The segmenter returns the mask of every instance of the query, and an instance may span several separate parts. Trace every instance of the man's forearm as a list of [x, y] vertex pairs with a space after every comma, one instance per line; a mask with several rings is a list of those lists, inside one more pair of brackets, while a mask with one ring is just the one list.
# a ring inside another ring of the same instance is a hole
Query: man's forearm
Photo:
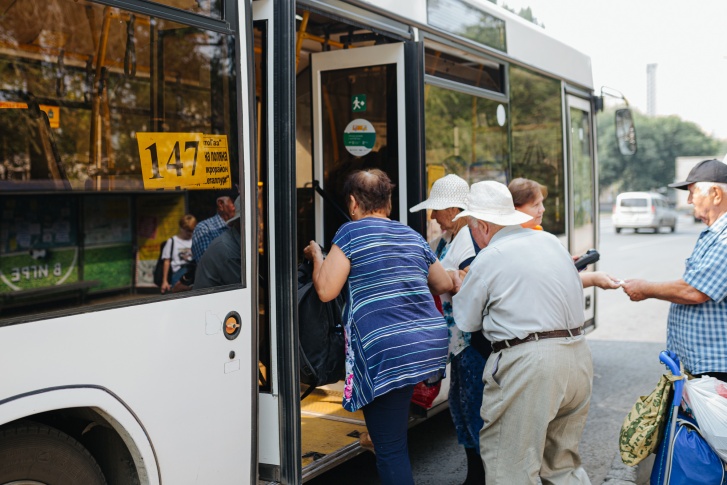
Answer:
[[664, 282], [651, 282], [643, 280], [627, 280], [623, 286], [624, 290], [632, 300], [639, 301], [650, 298], [658, 299], [680, 304], [697, 304], [702, 303], [708, 300], [708, 296], [692, 287], [680, 278], [679, 280]]

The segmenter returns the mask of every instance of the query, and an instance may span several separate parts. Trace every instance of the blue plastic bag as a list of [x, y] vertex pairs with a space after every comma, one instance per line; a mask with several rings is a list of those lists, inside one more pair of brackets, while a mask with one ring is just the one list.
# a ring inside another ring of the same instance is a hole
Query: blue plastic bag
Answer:
[[[701, 435], [695, 421], [684, 415], [680, 414], [677, 422], [674, 440], [669, 436], [665, 436], [656, 452], [656, 458], [650, 479], [650, 485], [723, 485], [725, 477], [724, 464]], [[673, 446], [671, 468], [666, 462], [669, 446]]]

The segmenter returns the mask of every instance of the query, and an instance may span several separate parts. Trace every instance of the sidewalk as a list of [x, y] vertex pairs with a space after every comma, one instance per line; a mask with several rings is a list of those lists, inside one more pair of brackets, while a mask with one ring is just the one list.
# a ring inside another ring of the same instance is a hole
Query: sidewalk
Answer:
[[617, 454], [612, 463], [611, 468], [602, 485], [630, 485], [635, 484], [640, 485], [644, 485], [648, 484], [655, 457], [654, 453], [633, 468], [623, 464], [619, 454]]

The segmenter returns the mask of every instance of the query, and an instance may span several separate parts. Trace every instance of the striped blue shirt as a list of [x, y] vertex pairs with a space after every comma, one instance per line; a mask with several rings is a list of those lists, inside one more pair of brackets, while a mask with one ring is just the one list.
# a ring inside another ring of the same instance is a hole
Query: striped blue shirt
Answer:
[[399, 222], [380, 218], [366, 218], [341, 225], [333, 241], [350, 261], [351, 267], [344, 293], [346, 300], [343, 315], [346, 340], [346, 374], [342, 407], [350, 411], [355, 411], [379, 396], [395, 389], [415, 384], [444, 369], [447, 357], [448, 339], [446, 323], [436, 307], [427, 284], [429, 266], [436, 261], [436, 257], [427, 243], [419, 234]]
[[710, 299], [703, 303], [694, 305], [672, 304], [669, 312], [667, 332], [667, 347], [678, 355], [687, 370], [694, 374], [714, 372], [727, 372], [727, 233], [727, 215], [722, 215], [718, 220], [701, 233], [697, 243], [691, 255], [687, 260], [683, 280], [689, 285], [707, 295]]

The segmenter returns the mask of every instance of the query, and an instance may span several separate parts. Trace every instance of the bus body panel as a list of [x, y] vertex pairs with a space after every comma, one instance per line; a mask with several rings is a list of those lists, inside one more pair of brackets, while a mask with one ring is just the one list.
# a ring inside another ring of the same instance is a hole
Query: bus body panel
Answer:
[[[108, 390], [135, 416], [139, 426], [144, 428], [155, 451], [163, 483], [188, 483], [190, 476], [198, 477], [199, 483], [234, 483], [242, 476], [249, 476], [249, 461], [229, 458], [251, 455], [250, 440], [246, 430], [251, 430], [250, 389], [252, 343], [245, 336], [232, 340], [225, 339], [222, 326], [226, 313], [235, 309], [242, 315], [248, 314], [249, 290], [235, 290], [190, 298], [89, 313], [4, 327], [0, 329], [0, 369], [22, 369], [22, 378], [15, 372], [6, 373], [0, 388], [0, 401], [55, 388], [95, 386]], [[2, 416], [28, 416], [51, 408], [59, 409], [63, 400], [61, 394], [49, 393], [42, 406], [27, 408], [25, 413], [3, 411]], [[103, 407], [103, 403], [90, 399], [89, 405]], [[112, 415], [120, 424], [129, 420]], [[28, 401], [19, 400], [15, 406]]]

